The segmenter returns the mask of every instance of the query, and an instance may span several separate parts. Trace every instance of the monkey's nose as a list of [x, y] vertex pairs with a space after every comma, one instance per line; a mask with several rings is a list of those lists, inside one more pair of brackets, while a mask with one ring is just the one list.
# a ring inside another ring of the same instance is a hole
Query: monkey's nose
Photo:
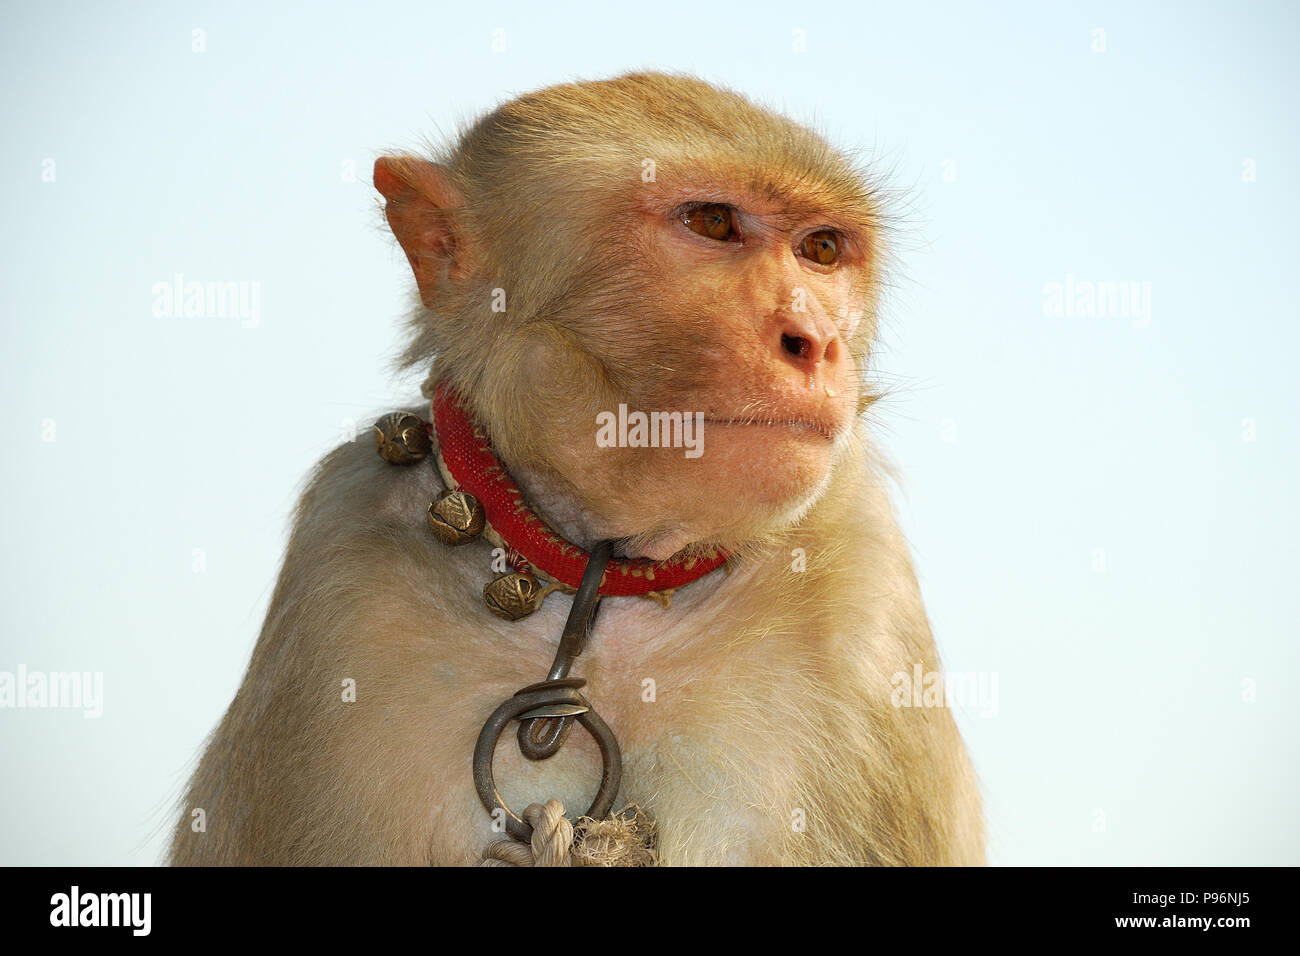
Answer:
[[842, 350], [838, 332], [832, 328], [822, 331], [809, 324], [799, 323], [786, 328], [780, 332], [778, 352], [782, 358], [802, 373], [812, 373], [820, 363], [835, 364]]

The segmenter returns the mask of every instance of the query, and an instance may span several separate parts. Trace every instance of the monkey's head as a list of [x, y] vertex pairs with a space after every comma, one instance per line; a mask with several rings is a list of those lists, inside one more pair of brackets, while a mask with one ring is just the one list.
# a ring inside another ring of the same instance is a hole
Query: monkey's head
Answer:
[[700, 80], [646, 73], [606, 81], [557, 86], [514, 99], [469, 127], [437, 162], [406, 155], [381, 157], [373, 174], [390, 224], [414, 271], [419, 296], [407, 364], [433, 362], [426, 395], [443, 381], [456, 390], [520, 485], [558, 490], [581, 512], [585, 537], [621, 539], [625, 554], [661, 559], [688, 548], [742, 549], [795, 522], [825, 491], [838, 458], [851, 450], [854, 421], [868, 400], [861, 373], [874, 329], [881, 249], [876, 194], [852, 164], [811, 131]]

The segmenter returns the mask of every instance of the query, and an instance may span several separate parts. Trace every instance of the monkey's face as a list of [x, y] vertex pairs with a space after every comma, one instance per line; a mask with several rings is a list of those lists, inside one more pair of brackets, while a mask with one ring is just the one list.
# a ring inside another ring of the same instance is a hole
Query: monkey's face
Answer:
[[[618, 153], [607, 132], [582, 132], [604, 115], [584, 107], [565, 124], [535, 126], [515, 107], [476, 128], [474, 156], [493, 158], [490, 171], [462, 156], [468, 199], [445, 167], [407, 157], [376, 163], [376, 185], [387, 199], [386, 214], [412, 265], [423, 305], [421, 344], [436, 356], [432, 381], [448, 381], [460, 391], [526, 493], [551, 497], [551, 519], [590, 538], [619, 538], [627, 555], [664, 559], [686, 548], [740, 550], [797, 520], [826, 489], [838, 458], [846, 452], [862, 389], [861, 369], [874, 323], [877, 214], [873, 192], [830, 148], [807, 132], [727, 99], [736, 136], [701, 128], [685, 139], [677, 128], [694, 114], [672, 115], [656, 176], [638, 177], [641, 151]], [[638, 102], [625, 138], [639, 142], [638, 124], [661, 109], [687, 107], [673, 99]], [[546, 134], [525, 149], [511, 139], [512, 124]], [[560, 134], [576, 137], [567, 150], [557, 145]], [[510, 156], [509, 172], [495, 164]]]
[[603, 534], [628, 539], [628, 551], [660, 560], [691, 544], [738, 546], [793, 521], [824, 491], [838, 456], [844, 452], [855, 418], [861, 389], [862, 326], [869, 282], [870, 237], [821, 211], [798, 210], [790, 201], [736, 193], [719, 202], [716, 192], [704, 199], [680, 190], [650, 196], [628, 223], [625, 248], [634, 250], [620, 270], [634, 278], [575, 323], [579, 346], [603, 374], [572, 374], [573, 359], [553, 346], [539, 350], [535, 370], [553, 383], [567, 379], [570, 409], [556, 435], [566, 436], [553, 453], [553, 466], [599, 518]]

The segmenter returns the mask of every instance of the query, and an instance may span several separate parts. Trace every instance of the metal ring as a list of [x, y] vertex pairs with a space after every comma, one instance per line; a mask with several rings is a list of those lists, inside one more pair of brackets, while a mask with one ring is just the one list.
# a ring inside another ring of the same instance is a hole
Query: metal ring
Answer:
[[[512, 837], [523, 842], [530, 841], [533, 828], [506, 805], [495, 785], [493, 770], [494, 751], [505, 726], [518, 715], [539, 706], [567, 703], [590, 707], [589, 703], [572, 687], [559, 687], [520, 693], [503, 702], [486, 721], [476, 743], [473, 760], [473, 773], [476, 789], [483, 806], [492, 814], [499, 808], [504, 811], [506, 829]], [[594, 800], [585, 815], [597, 819], [602, 819], [608, 815], [617, 796], [621, 781], [621, 752], [613, 732], [593, 709], [574, 717], [591, 735], [598, 745], [602, 758], [601, 782]]]

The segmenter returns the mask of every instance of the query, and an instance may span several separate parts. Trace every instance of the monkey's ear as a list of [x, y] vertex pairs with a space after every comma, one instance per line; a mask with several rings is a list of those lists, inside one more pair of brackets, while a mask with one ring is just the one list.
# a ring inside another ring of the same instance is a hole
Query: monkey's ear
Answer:
[[375, 188], [386, 198], [385, 215], [395, 236], [402, 247], [414, 272], [422, 301], [431, 307], [441, 287], [448, 280], [463, 279], [472, 273], [472, 255], [466, 238], [456, 221], [456, 211], [464, 205], [463, 198], [446, 168], [424, 160], [405, 156], [384, 156], [376, 160], [373, 176]]

